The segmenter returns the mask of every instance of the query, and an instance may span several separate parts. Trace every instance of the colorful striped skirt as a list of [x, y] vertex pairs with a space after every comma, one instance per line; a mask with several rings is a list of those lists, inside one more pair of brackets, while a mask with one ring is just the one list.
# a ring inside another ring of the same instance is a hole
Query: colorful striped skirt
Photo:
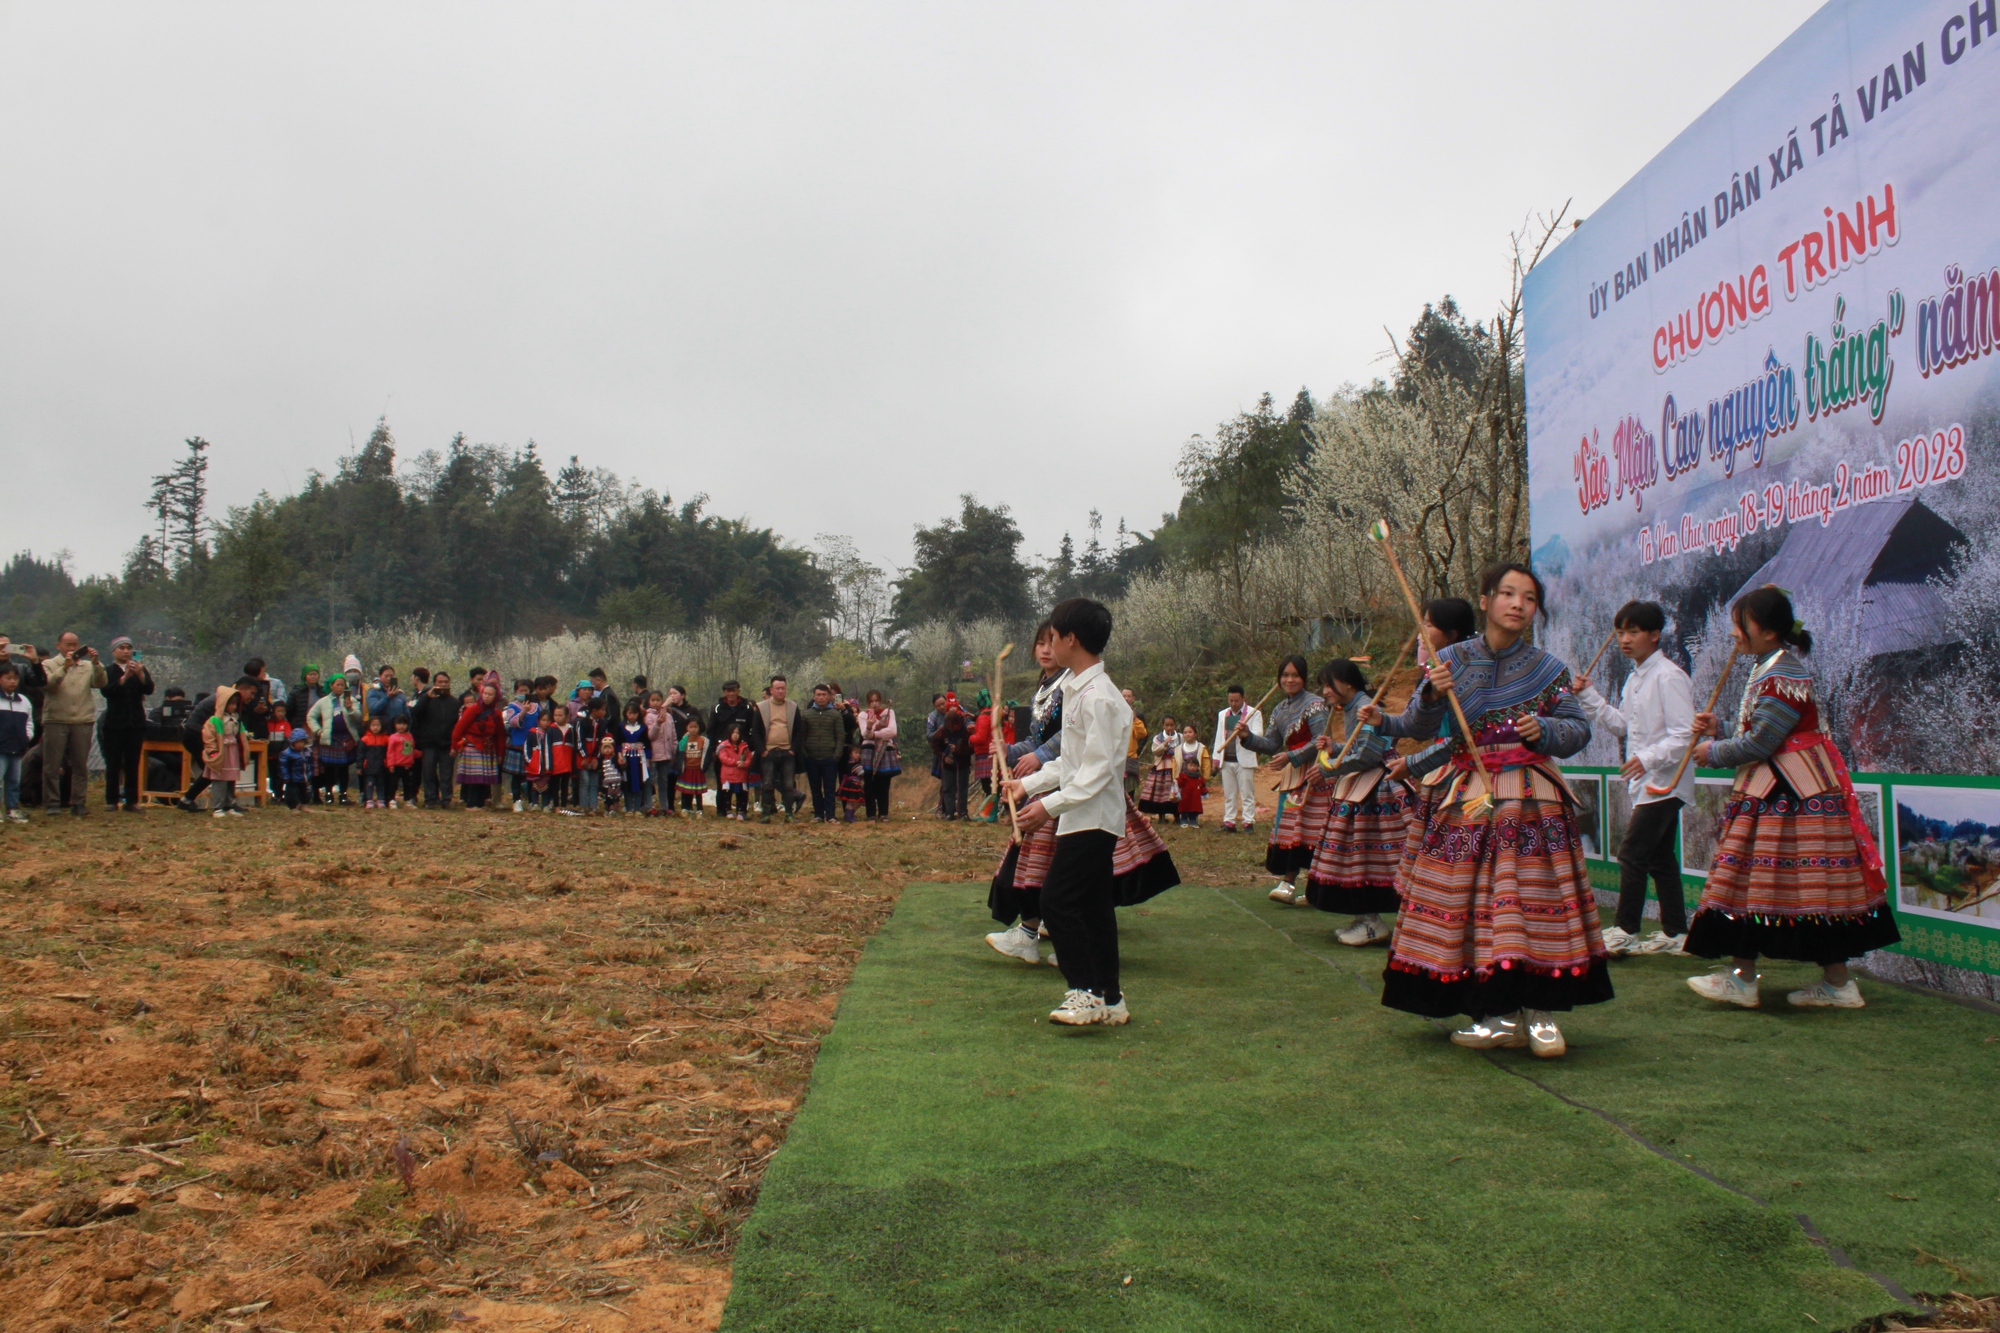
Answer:
[[1396, 886], [1414, 801], [1406, 786], [1376, 769], [1379, 780], [1352, 799], [1343, 799], [1337, 790], [1330, 802], [1326, 826], [1311, 861], [1307, 884], [1308, 901], [1319, 910], [1349, 914], [1395, 912], [1399, 905]]
[[1305, 786], [1295, 791], [1280, 793], [1265, 862], [1267, 871], [1281, 878], [1288, 878], [1310, 867], [1319, 842], [1324, 833], [1332, 804], [1332, 787], [1309, 780]]
[[468, 746], [458, 754], [454, 775], [459, 785], [493, 785], [498, 782], [500, 772], [498, 758], [492, 753]]
[[[1181, 883], [1169, 849], [1128, 796], [1126, 803], [1126, 828], [1113, 847], [1114, 902], [1118, 906], [1133, 906]], [[1006, 925], [1023, 918], [1039, 918], [1039, 896], [1056, 849], [1055, 821], [1051, 821], [1022, 842], [1011, 842], [989, 888], [989, 907], [994, 919]]]
[[1177, 811], [1179, 803], [1179, 789], [1176, 777], [1171, 768], [1154, 767], [1147, 770], [1139, 788], [1137, 806], [1139, 811], [1146, 814], [1171, 814]]
[[1498, 799], [1490, 809], [1473, 812], [1464, 800], [1439, 797], [1429, 815], [1418, 854], [1402, 884], [1400, 913], [1384, 978], [1383, 1004], [1430, 1017], [1506, 1015], [1522, 1008], [1560, 1011], [1613, 998], [1595, 898], [1588, 882], [1579, 834], [1567, 799], [1536, 793], [1532, 786], [1527, 795]]
[[1898, 941], [1900, 937], [1882, 887], [1872, 885], [1861, 860], [1845, 793], [1835, 788], [1803, 799], [1782, 786], [1762, 800], [1738, 792], [1726, 806], [1716, 852], [1685, 947], [1689, 953], [1712, 958], [1761, 956], [1831, 965]]

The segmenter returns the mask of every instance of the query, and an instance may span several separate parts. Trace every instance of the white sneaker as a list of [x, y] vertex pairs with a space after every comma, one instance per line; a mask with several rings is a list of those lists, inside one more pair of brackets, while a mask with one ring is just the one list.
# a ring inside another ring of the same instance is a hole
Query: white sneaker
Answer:
[[232, 806], [227, 808], [226, 814], [231, 817], [245, 817], [243, 812], [239, 807]]
[[1360, 916], [1348, 927], [1336, 933], [1335, 939], [1344, 945], [1362, 947], [1377, 943], [1386, 943], [1391, 933], [1381, 921], [1379, 915], [1370, 913]]
[[221, 809], [217, 809], [213, 813], [212, 817], [216, 819], [221, 819], [226, 818], [227, 812]]
[[524, 811], [524, 802], [520, 800], [515, 800], [512, 804], [513, 812], [520, 813]]
[[1843, 986], [1835, 987], [1822, 980], [1802, 989], [1788, 993], [1787, 1000], [1790, 1005], [1802, 1007], [1831, 1007], [1853, 1009], [1865, 1007], [1865, 1002], [1860, 993], [1856, 982], [1851, 977]]
[[1523, 1010], [1521, 1015], [1526, 1027], [1528, 1039], [1527, 1044], [1533, 1055], [1539, 1058], [1558, 1058], [1566, 1053], [1566, 1041], [1549, 1011]]
[[984, 940], [996, 951], [1027, 963], [1039, 965], [1041, 960], [1036, 932], [1027, 930], [1018, 923], [1003, 930], [987, 934]]
[[1685, 933], [1678, 935], [1668, 935], [1662, 931], [1655, 931], [1642, 942], [1634, 947], [1631, 952], [1649, 955], [1683, 956], [1686, 937]]
[[1121, 994], [1121, 999], [1116, 1003], [1103, 1006], [1102, 1015], [1098, 1021], [1101, 1025], [1114, 1026], [1127, 1024], [1130, 1017], [1125, 998]]
[[1686, 979], [1689, 987], [1702, 997], [1747, 1008], [1760, 1007], [1760, 995], [1756, 980], [1746, 981], [1737, 976], [1733, 968], [1725, 966], [1711, 973]]
[[399, 802], [395, 799], [391, 799], [388, 803], [388, 809], [399, 809]]
[[1053, 950], [1042, 960], [1048, 965], [1052, 967], [1058, 967], [1057, 956]]
[[1450, 1040], [1453, 1044], [1472, 1049], [1518, 1048], [1531, 1044], [1520, 1020], [1521, 1016], [1518, 1012], [1514, 1014], [1477, 1019], [1466, 1027], [1452, 1033]]
[[29, 822], [28, 818], [19, 809], [10, 809], [7, 813], [6, 818], [8, 822], [21, 823], [25, 824]]
[[1102, 998], [1086, 990], [1072, 989], [1067, 992], [1062, 1002], [1050, 1015], [1050, 1021], [1057, 1024], [1072, 1026], [1094, 1025], [1102, 1021], [1107, 1008]]
[[1272, 888], [1267, 895], [1270, 900], [1288, 905], [1300, 905], [1306, 902], [1305, 895], [1290, 884], [1280, 880]]
[[1615, 925], [1603, 931], [1603, 941], [1608, 954], [1618, 956], [1636, 952], [1639, 938], [1626, 932]]

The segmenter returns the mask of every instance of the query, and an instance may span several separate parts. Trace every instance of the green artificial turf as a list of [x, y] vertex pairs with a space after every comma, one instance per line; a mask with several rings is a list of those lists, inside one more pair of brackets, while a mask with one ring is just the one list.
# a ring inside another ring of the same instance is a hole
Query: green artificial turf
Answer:
[[[809, 1096], [740, 1239], [725, 1330], [1454, 1330], [1837, 1330], [1898, 1303], [1863, 1273], [1835, 1266], [1792, 1217], [1806, 1213], [1831, 1243], [1914, 1291], [1969, 1285], [1917, 1260], [1919, 1250], [2000, 1279], [2000, 1177], [1990, 1115], [2000, 1018], [1870, 984], [1867, 1011], [1786, 1012], [1778, 989], [1804, 972], [1782, 964], [1766, 975], [1771, 1011], [1715, 1011], [1681, 985], [1693, 960], [1641, 959], [1618, 964], [1619, 1000], [1572, 1016], [1570, 1057], [1546, 1063], [1509, 1051], [1496, 1063], [1449, 1045], [1441, 1027], [1378, 1005], [1380, 950], [1343, 950], [1330, 935], [1345, 920], [1268, 904], [1257, 892], [1184, 887], [1120, 916], [1131, 1027], [1061, 1030], [1045, 1022], [1062, 980], [988, 950], [983, 888], [913, 886], [865, 953], [820, 1055]], [[1757, 1204], [1659, 1158], [1602, 1119], [1506, 1072], [1511, 1067], [1608, 1114], [1770, 1205]]]

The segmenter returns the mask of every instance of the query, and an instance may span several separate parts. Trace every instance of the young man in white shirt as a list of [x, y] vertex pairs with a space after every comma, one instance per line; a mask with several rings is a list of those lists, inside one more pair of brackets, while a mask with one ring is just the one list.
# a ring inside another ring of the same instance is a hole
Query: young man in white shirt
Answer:
[[1253, 832], [1255, 803], [1254, 783], [1259, 756], [1248, 748], [1237, 744], [1233, 733], [1239, 723], [1244, 723], [1249, 734], [1262, 735], [1263, 722], [1260, 710], [1247, 706], [1242, 685], [1231, 685], [1228, 691], [1228, 706], [1218, 713], [1216, 734], [1211, 749], [1214, 764], [1222, 776], [1223, 800], [1221, 829], [1224, 833]]
[[[1665, 615], [1656, 603], [1632, 601], [1620, 608], [1613, 621], [1621, 652], [1635, 665], [1614, 708], [1584, 675], [1574, 678], [1575, 696], [1594, 722], [1625, 738], [1627, 759], [1620, 772], [1627, 781], [1633, 813], [1618, 855], [1621, 885], [1614, 927], [1603, 932], [1610, 953], [1681, 953], [1687, 930], [1677, 842], [1680, 809], [1692, 798], [1695, 775], [1690, 765], [1672, 791], [1658, 795], [1647, 786], [1665, 787], [1693, 741], [1694, 700], [1691, 681], [1684, 671], [1658, 651]], [[1639, 938], [1649, 876], [1660, 905], [1662, 929], [1642, 942]]]
[[1050, 1021], [1069, 1026], [1126, 1024], [1130, 1017], [1118, 979], [1119, 960], [1113, 884], [1113, 849], [1126, 824], [1126, 800], [1122, 781], [1133, 722], [1132, 710], [1105, 672], [1100, 658], [1112, 630], [1112, 615], [1101, 603], [1076, 597], [1057, 604], [1050, 617], [1054, 661], [1071, 672], [1064, 685], [1060, 754], [1024, 779], [1007, 782], [1006, 791], [1016, 802], [1039, 796], [1019, 811], [1020, 832], [1026, 837], [1052, 818], [1057, 820], [1056, 848], [1041, 892], [1042, 918], [1070, 989]]

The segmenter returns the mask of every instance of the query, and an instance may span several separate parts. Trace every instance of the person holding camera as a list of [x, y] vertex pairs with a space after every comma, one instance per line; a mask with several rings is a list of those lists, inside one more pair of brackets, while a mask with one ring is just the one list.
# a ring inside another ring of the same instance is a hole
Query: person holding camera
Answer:
[[70, 806], [73, 816], [85, 817], [89, 753], [96, 716], [96, 703], [93, 692], [104, 688], [108, 677], [95, 649], [81, 644], [75, 632], [65, 631], [58, 639], [57, 654], [40, 662], [46, 681], [43, 704], [42, 780], [47, 814], [61, 813], [61, 776], [66, 765], [70, 775]]
[[111, 643], [113, 662], [103, 669], [106, 681], [101, 690], [107, 704], [98, 730], [98, 742], [105, 766], [105, 801], [107, 809], [137, 813], [140, 806], [141, 756], [146, 724], [146, 699], [156, 687], [148, 669], [139, 659], [129, 637], [120, 636]]

